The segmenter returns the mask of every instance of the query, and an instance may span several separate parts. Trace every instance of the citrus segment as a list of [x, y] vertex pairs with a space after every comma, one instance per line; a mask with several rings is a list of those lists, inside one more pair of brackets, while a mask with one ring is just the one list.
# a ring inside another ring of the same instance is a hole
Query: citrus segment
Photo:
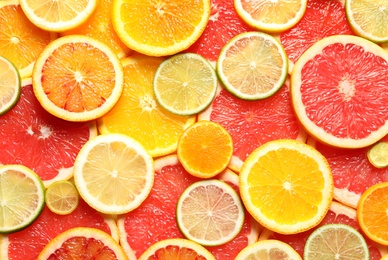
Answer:
[[48, 45], [39, 56], [34, 66], [33, 81], [34, 93], [43, 107], [52, 114], [60, 118], [70, 121], [86, 121], [95, 119], [101, 116], [110, 110], [118, 100], [122, 92], [123, 84], [123, 72], [121, 64], [116, 54], [108, 47], [104, 44], [88, 36], [76, 35], [72, 35], [59, 38]]
[[154, 180], [153, 159], [147, 152], [140, 143], [125, 135], [121, 134], [103, 134], [89, 140], [82, 148], [77, 156], [74, 166], [74, 178], [76, 186], [81, 196], [90, 206], [103, 213], [110, 214], [121, 214], [126, 213], [138, 207], [147, 197], [152, 187]]
[[152, 56], [163, 56], [175, 54], [186, 49], [198, 39], [205, 28], [209, 18], [210, 12], [210, 0], [186, 1], [179, 1], [169, 0], [161, 2], [148, 1], [146, 2], [141, 2], [134, 0], [116, 0], [113, 6], [113, 25], [119, 37], [129, 48], [141, 53]]
[[47, 31], [51, 31], [58, 32], [73, 28], [85, 22], [95, 9], [98, 0], [67, 0], [63, 1], [49, 0], [42, 0], [38, 1], [34, 0], [20, 0], [21, 7], [31, 22], [37, 26]]
[[312, 228], [318, 225], [324, 217], [328, 210], [333, 197], [333, 181], [330, 168], [324, 156], [312, 147], [298, 141], [283, 139], [268, 142], [254, 150], [243, 164], [240, 174], [240, 191], [243, 202], [247, 209], [257, 221], [267, 228], [273, 231], [284, 234], [295, 234]]
[[65, 181], [57, 181], [53, 183], [46, 189], [45, 196], [45, 200], [46, 204], [51, 211], [57, 214], [64, 215], [70, 214], [72, 212], [77, 208], [79, 201], [79, 195], [77, 190], [73, 183], [69, 181], [63, 180]]
[[364, 238], [358, 231], [350, 226], [342, 224], [326, 224], [315, 230], [309, 237], [306, 242], [304, 253], [304, 259], [307, 260], [312, 259], [316, 260], [331, 259], [350, 259], [369, 260], [369, 250]]
[[228, 165], [232, 156], [233, 150], [233, 142], [231, 136], [224, 127], [217, 123], [209, 121], [199, 121], [194, 124], [185, 130], [179, 139], [177, 151], [178, 158], [187, 172], [194, 176], [202, 178], [210, 178], [222, 172]]
[[156, 157], [162, 156], [176, 151], [178, 140], [180, 136], [186, 128], [195, 122], [195, 117], [174, 115], [161, 107], [157, 101], [154, 94], [152, 84], [155, 73], [163, 59], [136, 54], [122, 60], [125, 80], [123, 92], [119, 101], [107, 114], [98, 119], [98, 128], [101, 133], [121, 133], [132, 137], [139, 141], [151, 156]]
[[273, 1], [256, 1], [238, 0], [234, 0], [234, 4], [237, 12], [242, 19], [254, 28], [255, 28], [261, 31], [272, 32], [282, 32], [293, 27], [297, 23], [298, 23], [303, 16], [306, 9], [307, 0], [303, 0], [289, 1], [285, 0]]
[[388, 142], [386, 142], [382, 141], [375, 144], [369, 149], [367, 153], [367, 157], [370, 163], [376, 167], [379, 168], [383, 168], [388, 166]]
[[291, 80], [291, 89], [293, 105], [297, 116], [302, 124], [312, 136], [325, 143], [336, 147], [353, 148], [365, 147], [378, 141], [388, 133], [388, 116], [385, 112], [388, 107], [388, 99], [380, 94], [387, 90], [386, 77], [388, 70], [388, 54], [379, 46], [360, 37], [348, 35], [337, 35], [324, 38], [313, 45], [300, 57], [293, 69]]
[[227, 90], [241, 99], [254, 100], [266, 98], [274, 94], [284, 83], [288, 74], [288, 60], [285, 51], [279, 42], [271, 35], [260, 32], [247, 32], [238, 35], [231, 39], [222, 49], [218, 58], [216, 70], [221, 81]]
[[388, 235], [386, 231], [386, 228], [388, 224], [388, 182], [384, 182], [382, 183], [376, 184], [368, 188], [361, 196], [357, 209], [357, 219], [362, 230], [369, 238], [378, 243], [384, 245], [388, 245]]
[[120, 245], [108, 234], [98, 229], [83, 227], [77, 227], [63, 232], [57, 236], [46, 245], [38, 257], [39, 260], [52, 259], [75, 259], [81, 256], [85, 259], [118, 259], [123, 260], [128, 259]]
[[153, 85], [155, 96], [161, 106], [172, 113], [180, 115], [193, 115], [202, 111], [211, 103], [215, 96], [218, 84], [217, 76], [214, 69], [211, 64], [200, 55], [191, 53], [184, 53], [175, 55], [163, 61], [158, 68], [154, 77]]
[[21, 79], [18, 70], [10, 61], [0, 55], [0, 115], [1, 115], [9, 111], [16, 104], [19, 99], [21, 90]]
[[239, 196], [236, 191], [223, 181], [213, 179], [200, 181], [194, 183], [185, 189], [179, 198], [176, 209], [176, 215], [179, 228], [186, 238], [205, 246], [212, 246], [225, 244], [235, 238], [242, 228], [244, 221], [244, 209]]
[[170, 260], [177, 259], [187, 259], [210, 260], [215, 260], [215, 257], [206, 249], [200, 245], [190, 240], [179, 238], [172, 238], [168, 239], [162, 240], [154, 244], [150, 247], [140, 256], [139, 260], [162, 259]]
[[0, 165], [0, 195], [1, 193], [0, 202], [0, 233], [11, 233], [25, 228], [31, 224], [42, 212], [44, 205], [44, 186], [38, 175], [30, 169], [21, 165]]

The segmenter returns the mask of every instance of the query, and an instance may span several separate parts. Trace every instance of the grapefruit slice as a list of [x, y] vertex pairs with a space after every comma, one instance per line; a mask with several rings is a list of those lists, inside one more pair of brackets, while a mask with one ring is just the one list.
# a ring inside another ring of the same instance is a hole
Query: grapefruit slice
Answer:
[[21, 164], [26, 166], [38, 174], [46, 187], [56, 180], [62, 180], [71, 178], [72, 174], [72, 169], [76, 156], [83, 145], [90, 138], [97, 135], [97, 129], [94, 122], [76, 123], [64, 121], [50, 114], [43, 109], [34, 95], [30, 80], [26, 80], [23, 84], [20, 98], [17, 104], [9, 111], [0, 117], [0, 164]]
[[[141, 255], [145, 250], [153, 244], [159, 241], [170, 238], [183, 238], [183, 234], [179, 230], [175, 213], [178, 200], [183, 191], [191, 184], [202, 179], [193, 176], [186, 172], [180, 163], [177, 156], [174, 154], [155, 160], [155, 179], [153, 188], [147, 199], [136, 209], [126, 214], [119, 216], [117, 224], [120, 232], [120, 242], [129, 257], [135, 259]], [[218, 246], [206, 247], [217, 259], [229, 260], [233, 260], [240, 250], [257, 240], [258, 236], [259, 228], [257, 224], [245, 210], [245, 219], [242, 230], [234, 239], [223, 245]], [[238, 176], [229, 170], [227, 170], [215, 177], [224, 181], [231, 185], [238, 192]]]
[[291, 91], [293, 107], [298, 118], [307, 131], [318, 140], [333, 146], [347, 148], [357, 148], [369, 146], [388, 134], [388, 96], [382, 95], [388, 91], [387, 77], [388, 69], [388, 54], [379, 46], [358, 36], [344, 35], [336, 35], [322, 39], [309, 48], [298, 60], [293, 69], [291, 79]]

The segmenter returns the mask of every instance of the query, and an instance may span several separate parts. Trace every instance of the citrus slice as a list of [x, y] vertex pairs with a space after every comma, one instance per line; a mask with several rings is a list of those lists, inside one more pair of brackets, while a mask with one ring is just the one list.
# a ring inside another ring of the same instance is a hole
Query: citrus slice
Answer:
[[49, 242], [43, 249], [37, 258], [41, 260], [48, 259], [76, 259], [81, 256], [85, 259], [118, 259], [123, 260], [128, 259], [122, 248], [110, 235], [105, 232], [95, 228], [81, 227], [77, 227], [64, 231]]
[[244, 260], [248, 259], [252, 260], [269, 259], [281, 259], [298, 260], [302, 260], [301, 256], [289, 245], [281, 241], [272, 239], [270, 240], [262, 240], [248, 246], [242, 250], [240, 252], [236, 257], [235, 260]]
[[215, 257], [206, 249], [202, 246], [192, 241], [187, 239], [177, 238], [172, 238], [159, 241], [149, 247], [139, 258], [139, 260], [160, 259], [187, 259], [210, 260], [215, 260]]
[[153, 85], [155, 96], [161, 106], [172, 113], [180, 115], [193, 115], [202, 111], [211, 103], [215, 96], [218, 85], [218, 80], [214, 69], [211, 64], [200, 55], [191, 53], [181, 53], [173, 56], [163, 61], [158, 68], [154, 78]]
[[362, 0], [345, 0], [345, 6], [346, 16], [349, 23], [352, 28], [356, 34], [369, 40], [375, 42], [388, 42], [388, 15], [386, 11], [388, 7], [388, 3], [385, 1], [375, 1], [371, 2]]
[[229, 133], [224, 127], [217, 123], [209, 121], [199, 121], [194, 124], [185, 130], [181, 136], [178, 143], [177, 154], [180, 161], [187, 172], [194, 176], [202, 178], [210, 178], [222, 172], [228, 165], [231, 159], [233, 151], [233, 141]]
[[366, 242], [361, 233], [349, 225], [341, 224], [326, 224], [316, 229], [315, 231], [311, 233], [306, 242], [304, 250], [304, 260], [342, 259], [363, 260], [369, 260], [369, 250]]
[[37, 26], [47, 31], [51, 31], [58, 32], [70, 29], [78, 26], [87, 20], [97, 6], [97, 0], [83, 0], [79, 1], [69, 0], [60, 1], [54, 0], [20, 0], [21, 7], [29, 20]]
[[21, 79], [17, 68], [13, 64], [12, 62], [1, 56], [0, 57], [0, 115], [1, 115], [9, 111], [13, 107], [14, 107], [19, 99], [21, 91]]
[[333, 196], [333, 180], [330, 168], [324, 156], [307, 144], [298, 141], [287, 139], [282, 139], [268, 142], [260, 146], [255, 150], [251, 154], [246, 160], [243, 165], [240, 174], [240, 192], [243, 202], [247, 209], [255, 219], [265, 227], [273, 231], [283, 234], [293, 234], [308, 230], [318, 225], [329, 209]]
[[244, 208], [239, 196], [235, 190], [223, 181], [213, 179], [209, 180], [198, 181], [186, 188], [181, 195], [176, 206], [176, 216], [178, 225], [180, 230], [186, 238], [205, 246], [216, 246], [224, 244], [232, 240], [241, 231], [244, 221]]
[[370, 163], [374, 166], [378, 168], [383, 168], [388, 166], [388, 142], [382, 141], [380, 141], [372, 146], [368, 151], [367, 153], [367, 157]]
[[79, 202], [79, 195], [77, 190], [73, 183], [64, 179], [63, 181], [58, 181], [54, 182], [46, 189], [45, 196], [45, 200], [46, 204], [51, 211], [57, 214], [61, 215], [65, 215], [69, 214], [74, 211], [77, 207]]
[[384, 182], [382, 183], [376, 184], [368, 188], [361, 196], [357, 209], [357, 219], [362, 230], [370, 239], [380, 244], [384, 245], [388, 245], [388, 233], [386, 232], [386, 228], [388, 225], [388, 216], [387, 212], [388, 206], [388, 182]]
[[74, 166], [74, 178], [76, 186], [82, 198], [92, 207], [100, 212], [108, 214], [122, 214], [131, 211], [140, 205], [146, 198], [151, 190], [154, 180], [153, 159], [147, 152], [140, 143], [125, 135], [121, 134], [103, 134], [89, 140], [82, 148], [77, 156]]
[[113, 6], [113, 25], [120, 39], [131, 49], [150, 56], [165, 56], [175, 54], [186, 49], [196, 41], [200, 37], [206, 26], [210, 15], [210, 0], [187, 1], [179, 2], [172, 0], [166, 0], [162, 2], [157, 2], [151, 1], [141, 2], [134, 0], [116, 0]]
[[312, 136], [325, 143], [333, 146], [347, 148], [358, 148], [368, 146], [376, 142], [388, 134], [388, 116], [385, 112], [388, 108], [388, 98], [379, 94], [387, 91], [386, 76], [388, 72], [388, 54], [379, 46], [361, 37], [349, 35], [336, 35], [327, 37], [317, 42], [312, 46], [299, 58], [294, 67], [291, 78], [291, 91], [294, 110], [301, 123]]
[[288, 30], [301, 20], [306, 10], [307, 0], [300, 0], [290, 1], [286, 0], [270, 1], [256, 1], [238, 0], [234, 0], [234, 4], [237, 12], [242, 19], [251, 26], [261, 31], [272, 32], [282, 32]]
[[110, 110], [118, 100], [122, 92], [123, 84], [123, 71], [120, 61], [115, 53], [108, 47], [104, 44], [88, 36], [76, 35], [72, 35], [59, 38], [50, 43], [43, 51], [38, 58], [34, 66], [33, 79], [34, 92], [41, 105], [50, 113], [60, 118], [70, 121], [87, 121], [95, 119], [101, 116]]
[[252, 31], [240, 34], [231, 39], [222, 49], [218, 58], [216, 70], [221, 81], [227, 90], [239, 98], [250, 100], [264, 99], [272, 95], [279, 90], [284, 83], [288, 74], [288, 58], [281, 44], [272, 36], [265, 33]]
[[21, 165], [0, 165], [0, 192], [1, 196], [0, 203], [0, 233], [10, 233], [18, 231], [27, 227], [40, 215], [44, 207], [44, 186], [38, 175], [30, 169]]
[[134, 54], [129, 57], [122, 60], [125, 80], [123, 92], [117, 104], [106, 114], [98, 119], [98, 128], [101, 133], [121, 133], [132, 137], [139, 141], [151, 156], [158, 157], [172, 153], [176, 151], [179, 138], [185, 129], [195, 122], [195, 116], [181, 116], [173, 114], [169, 112], [159, 105], [155, 97], [152, 84], [155, 72], [164, 58], [151, 57], [138, 54]]

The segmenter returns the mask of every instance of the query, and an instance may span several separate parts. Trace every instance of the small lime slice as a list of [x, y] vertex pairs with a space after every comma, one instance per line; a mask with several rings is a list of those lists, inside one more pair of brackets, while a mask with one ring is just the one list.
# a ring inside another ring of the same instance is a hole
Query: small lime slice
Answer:
[[181, 53], [173, 56], [163, 61], [158, 68], [154, 77], [153, 85], [155, 96], [161, 106], [170, 112], [179, 115], [193, 115], [202, 111], [210, 105], [216, 94], [218, 83], [217, 77], [215, 70], [209, 62], [201, 56], [193, 53]]
[[230, 40], [221, 50], [217, 63], [216, 70], [221, 81], [227, 90], [239, 98], [247, 100], [255, 100], [267, 98], [271, 96], [279, 90], [286, 80], [288, 73], [288, 59], [285, 51], [283, 47], [277, 39], [270, 35], [265, 33], [253, 31], [239, 34]]
[[44, 187], [43, 183], [38, 175], [30, 169], [21, 165], [2, 165], [0, 168], [0, 233], [6, 234], [18, 231], [30, 225], [41, 213], [44, 207]]
[[75, 186], [72, 182], [65, 180], [61, 181], [57, 181], [52, 183], [47, 189], [45, 194], [45, 198], [46, 204], [51, 211], [57, 214], [61, 215], [65, 215], [69, 214], [74, 211], [77, 207], [79, 202], [79, 195], [77, 190]]
[[311, 233], [306, 242], [304, 250], [304, 260], [340, 259], [365, 260], [369, 259], [369, 251], [368, 246], [363, 236], [356, 229], [344, 224], [327, 224], [318, 228]]
[[205, 246], [213, 246], [225, 244], [233, 239], [241, 231], [244, 221], [245, 215], [243, 205], [237, 192], [226, 183], [215, 179], [205, 180], [196, 182], [188, 187], [181, 195], [178, 201], [176, 211], [176, 216], [179, 229], [186, 238]]
[[21, 80], [19, 72], [15, 66], [8, 60], [0, 55], [0, 115], [4, 114], [12, 108], [16, 104], [19, 99], [21, 91]]
[[388, 142], [387, 142], [382, 141], [377, 143], [370, 148], [367, 153], [367, 157], [370, 163], [374, 166], [378, 168], [383, 168], [388, 166]]

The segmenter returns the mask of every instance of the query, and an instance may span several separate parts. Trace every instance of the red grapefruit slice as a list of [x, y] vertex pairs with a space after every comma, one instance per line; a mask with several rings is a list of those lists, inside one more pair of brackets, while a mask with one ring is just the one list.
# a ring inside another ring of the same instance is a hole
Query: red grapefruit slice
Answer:
[[[159, 159], [155, 160], [155, 179], [153, 188], [148, 198], [138, 208], [131, 212], [120, 216], [117, 223], [120, 234], [120, 242], [130, 259], [138, 257], [149, 247], [153, 244], [164, 239], [175, 238], [184, 238], [180, 232], [176, 221], [176, 217], [175, 213], [176, 205], [181, 194], [189, 185], [201, 179], [192, 176], [184, 170], [183, 166], [180, 164], [176, 155], [170, 155]], [[218, 260], [233, 260], [240, 250], [246, 246], [256, 241], [258, 236], [258, 225], [246, 211], [245, 220], [242, 230], [232, 241], [220, 246], [206, 247]], [[238, 176], [232, 173], [229, 169], [217, 176], [217, 178], [238, 186]]]
[[85, 142], [97, 134], [95, 123], [75, 123], [64, 121], [53, 116], [43, 109], [35, 97], [32, 88], [31, 81], [27, 79], [22, 88], [20, 99], [16, 105], [7, 113], [0, 117], [0, 164], [21, 164], [26, 166], [35, 171], [42, 179], [46, 187], [53, 182], [57, 180], [71, 179], [73, 163], [78, 152]]

